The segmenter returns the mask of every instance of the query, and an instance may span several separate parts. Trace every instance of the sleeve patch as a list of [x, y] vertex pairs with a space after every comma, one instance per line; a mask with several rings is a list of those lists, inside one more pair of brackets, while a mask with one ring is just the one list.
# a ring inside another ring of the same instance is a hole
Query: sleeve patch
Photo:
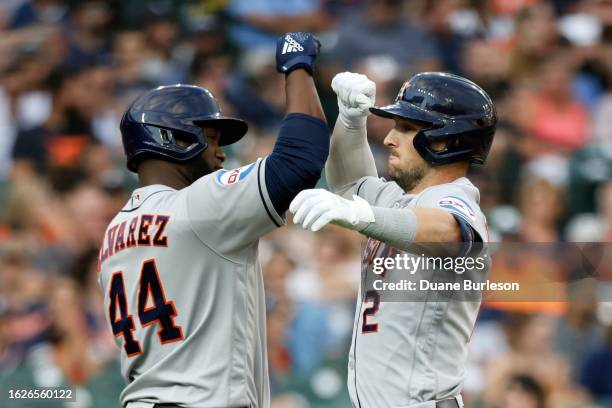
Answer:
[[471, 207], [464, 199], [454, 196], [448, 196], [443, 198], [438, 201], [438, 206], [442, 208], [446, 209], [467, 219], [472, 221], [476, 221], [476, 215]]
[[240, 182], [246, 178], [252, 171], [257, 163], [255, 162], [236, 169], [230, 170], [220, 170], [215, 177], [216, 182], [220, 185], [225, 186], [236, 184]]

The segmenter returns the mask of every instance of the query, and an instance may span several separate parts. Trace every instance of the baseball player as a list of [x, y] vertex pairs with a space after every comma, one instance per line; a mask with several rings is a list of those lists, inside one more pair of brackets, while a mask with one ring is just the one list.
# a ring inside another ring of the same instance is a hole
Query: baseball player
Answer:
[[[455, 242], [463, 248], [488, 240], [485, 216], [479, 211], [479, 190], [465, 177], [470, 164], [484, 162], [492, 142], [496, 124], [496, 115], [492, 101], [480, 87], [465, 78], [443, 73], [419, 73], [403, 85], [393, 105], [374, 109], [375, 84], [362, 75], [342, 72], [333, 79], [332, 86], [337, 95], [340, 112], [332, 137], [330, 156], [326, 165], [327, 180], [333, 193], [319, 189], [302, 191], [291, 204], [290, 211], [294, 213], [294, 222], [314, 232], [330, 222], [356, 230], [369, 237], [363, 256], [362, 283], [360, 288], [349, 360], [348, 388], [353, 406], [365, 408], [458, 408], [463, 406], [460, 394], [469, 339], [477, 317], [480, 297], [474, 301], [449, 301], [441, 298], [436, 290], [427, 290], [422, 301], [409, 303], [385, 301], [378, 292], [365, 284], [372, 281], [372, 259], [403, 253], [417, 257], [425, 243]], [[388, 168], [391, 181], [379, 178], [366, 137], [366, 116], [370, 112], [394, 121], [395, 125], [383, 141], [389, 151]], [[383, 276], [388, 278], [399, 272], [396, 266], [385, 270]], [[415, 272], [416, 276], [431, 276], [421, 268]]]
[[267, 157], [233, 170], [222, 169], [225, 156], [221, 147], [240, 140], [248, 130], [245, 122], [223, 116], [212, 94], [204, 88], [186, 85], [159, 87], [141, 96], [126, 110], [120, 125], [129, 169], [137, 173], [141, 187], [134, 191], [125, 206], [109, 224], [100, 253], [99, 282], [104, 293], [108, 322], [120, 348], [122, 373], [129, 382], [121, 394], [122, 405], [129, 408], [154, 407], [269, 407], [269, 392], [266, 345], [264, 287], [257, 249], [259, 237], [282, 225], [289, 203], [300, 190], [313, 187], [320, 176], [328, 153], [329, 129], [324, 119], [312, 75], [320, 44], [313, 35], [306, 33], [289, 33], [278, 39], [276, 60], [278, 71], [286, 75], [287, 115], [281, 125], [273, 152]]

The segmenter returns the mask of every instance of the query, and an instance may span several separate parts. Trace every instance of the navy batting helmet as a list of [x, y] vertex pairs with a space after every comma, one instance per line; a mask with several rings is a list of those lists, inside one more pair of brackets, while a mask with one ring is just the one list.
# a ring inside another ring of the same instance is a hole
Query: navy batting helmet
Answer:
[[[127, 158], [127, 168], [135, 172], [137, 162], [145, 157], [156, 157], [175, 162], [186, 162], [193, 159], [206, 149], [208, 145], [202, 125], [213, 123], [221, 132], [219, 144], [222, 146], [231, 144], [239, 140], [246, 134], [248, 127], [244, 121], [223, 116], [213, 95], [207, 89], [190, 85], [172, 85], [155, 88], [136, 99], [124, 113], [120, 126], [124, 148]], [[184, 148], [176, 143], [178, 139], [192, 144]]]
[[[383, 107], [370, 109], [372, 113], [387, 118], [404, 118], [419, 122], [424, 125], [414, 138], [413, 143], [416, 149], [423, 158], [432, 165], [440, 165], [460, 161], [467, 161], [478, 164], [484, 163], [493, 140], [497, 119], [493, 103], [484, 90], [474, 83], [462, 77], [452, 74], [433, 72], [416, 74], [402, 86], [394, 104]], [[446, 144], [445, 150], [437, 151], [430, 148], [431, 143], [444, 140]]]

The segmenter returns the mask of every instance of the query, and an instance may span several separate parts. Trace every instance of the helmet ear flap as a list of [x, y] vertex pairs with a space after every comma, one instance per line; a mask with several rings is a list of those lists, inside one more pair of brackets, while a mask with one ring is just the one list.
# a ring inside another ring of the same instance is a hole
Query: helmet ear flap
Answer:
[[431, 163], [436, 158], [432, 154], [428, 147], [428, 139], [422, 129], [413, 137], [413, 145], [417, 151], [427, 162]]

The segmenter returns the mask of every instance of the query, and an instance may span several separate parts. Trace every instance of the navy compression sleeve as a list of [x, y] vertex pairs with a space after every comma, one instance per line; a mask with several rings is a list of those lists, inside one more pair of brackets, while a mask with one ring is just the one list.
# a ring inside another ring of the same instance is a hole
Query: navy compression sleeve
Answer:
[[288, 208], [291, 201], [300, 191], [314, 187], [320, 176], [329, 152], [330, 129], [324, 121], [308, 115], [297, 113], [291, 113], [286, 116], [281, 125], [276, 143], [272, 153], [268, 157], [266, 161], [265, 176], [267, 191], [277, 213], [282, 216]]

